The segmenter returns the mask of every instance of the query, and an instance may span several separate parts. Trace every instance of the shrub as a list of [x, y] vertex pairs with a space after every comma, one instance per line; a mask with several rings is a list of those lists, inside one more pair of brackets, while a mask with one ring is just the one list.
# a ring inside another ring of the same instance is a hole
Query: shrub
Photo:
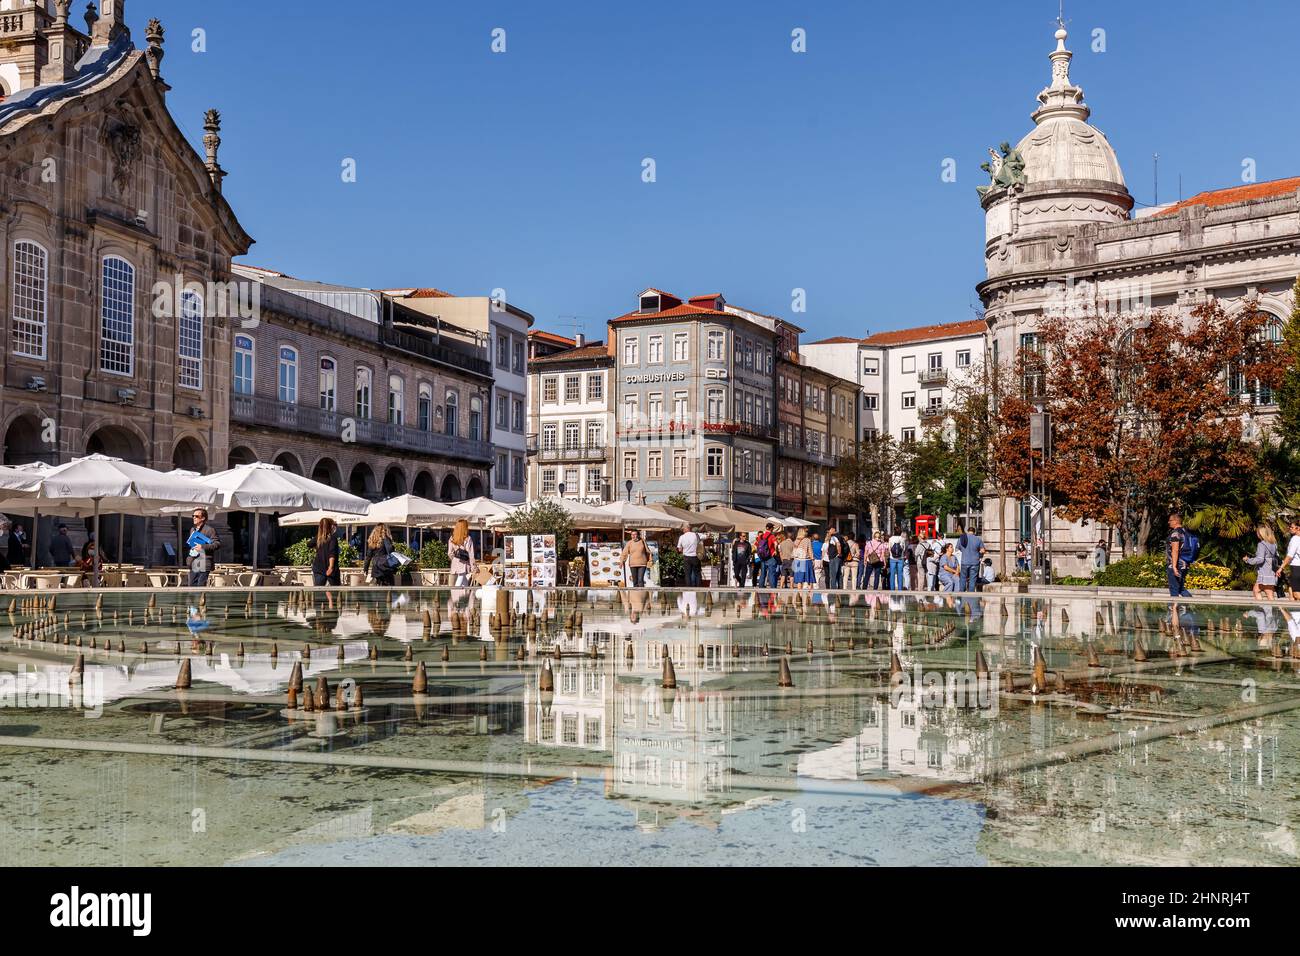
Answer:
[[668, 587], [679, 585], [684, 579], [684, 562], [681, 554], [676, 548], [666, 545], [659, 548], [659, 578], [661, 586]]
[[435, 569], [446, 569], [450, 567], [449, 555], [445, 543], [436, 539], [432, 539], [425, 542], [418, 555], [418, 561], [420, 568], [428, 570]]
[[[1157, 588], [1164, 587], [1167, 581], [1163, 554], [1137, 555], [1115, 562], [1096, 574], [1092, 582], [1103, 587], [1124, 587]], [[1189, 590], [1226, 590], [1232, 582], [1234, 572], [1223, 566], [1198, 561], [1192, 565], [1187, 574], [1186, 585]]]
[[[280, 557], [283, 563], [297, 567], [311, 566], [315, 557], [315, 539], [314, 535], [302, 538], [283, 550]], [[356, 565], [358, 556], [356, 551], [347, 541], [341, 541], [339, 557], [340, 567], [350, 567]]]

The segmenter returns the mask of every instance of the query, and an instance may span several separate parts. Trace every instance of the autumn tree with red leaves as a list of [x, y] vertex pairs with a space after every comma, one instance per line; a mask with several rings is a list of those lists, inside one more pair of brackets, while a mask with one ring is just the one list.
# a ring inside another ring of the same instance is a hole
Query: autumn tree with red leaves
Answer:
[[[1132, 546], [1143, 552], [1160, 518], [1189, 501], [1202, 483], [1227, 481], [1253, 463], [1253, 448], [1243, 433], [1242, 402], [1232, 383], [1256, 381], [1275, 387], [1286, 368], [1282, 351], [1262, 333], [1269, 317], [1252, 306], [1229, 311], [1213, 299], [1196, 307], [1185, 319], [1160, 311], [1135, 316], [1101, 314], [1078, 317], [1048, 317], [1038, 326], [1039, 348], [1017, 357], [1022, 380], [1052, 418], [1051, 460], [1033, 462], [1052, 491], [1056, 512], [1068, 520], [1105, 523], [1120, 530], [1125, 555]], [[997, 411], [996, 477], [1007, 489], [1023, 495], [1028, 485], [1030, 394], [1002, 400]]]

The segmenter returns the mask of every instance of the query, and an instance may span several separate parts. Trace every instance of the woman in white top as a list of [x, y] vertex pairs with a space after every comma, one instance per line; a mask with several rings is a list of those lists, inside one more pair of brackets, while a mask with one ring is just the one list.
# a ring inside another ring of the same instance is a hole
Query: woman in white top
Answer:
[[1292, 600], [1300, 602], [1300, 518], [1293, 518], [1289, 525], [1291, 536], [1281, 570], [1287, 571], [1288, 575], [1287, 582], [1290, 588]]

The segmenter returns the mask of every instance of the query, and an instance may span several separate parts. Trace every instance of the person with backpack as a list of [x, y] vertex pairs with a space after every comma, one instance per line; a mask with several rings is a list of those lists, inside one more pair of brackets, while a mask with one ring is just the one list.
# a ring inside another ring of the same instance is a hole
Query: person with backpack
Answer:
[[838, 590], [841, 586], [841, 569], [844, 562], [844, 555], [845, 545], [837, 530], [833, 526], [828, 529], [826, 540], [823, 545], [823, 555], [826, 565], [826, 588], [834, 590]]
[[907, 546], [903, 535], [895, 534], [889, 540], [888, 590], [905, 590], [904, 567], [907, 557]]
[[1181, 513], [1175, 512], [1168, 517], [1169, 534], [1166, 540], [1166, 558], [1167, 580], [1170, 596], [1175, 598], [1192, 596], [1186, 588], [1186, 573], [1189, 565], [1195, 561], [1199, 547], [1199, 540], [1191, 531], [1183, 527]]
[[755, 555], [759, 562], [758, 584], [760, 588], [765, 587], [774, 588], [778, 587], [778, 575], [779, 561], [776, 538], [773, 531], [773, 524], [769, 522], [765, 526], [764, 531], [759, 534], [754, 547]]
[[1265, 523], [1260, 523], [1256, 530], [1258, 542], [1254, 557], [1247, 556], [1243, 559], [1247, 564], [1256, 568], [1256, 578], [1253, 588], [1253, 597], [1258, 600], [1273, 600], [1277, 597], [1275, 591], [1278, 580], [1278, 570], [1281, 563], [1274, 533], [1271, 527]]
[[749, 571], [752, 565], [753, 548], [746, 534], [742, 532], [737, 534], [731, 548], [732, 565], [734, 576], [734, 586], [738, 588], [744, 588], [747, 583]]
[[941, 549], [941, 542], [933, 537], [923, 543], [924, 548], [922, 560], [924, 569], [926, 590], [933, 591], [938, 590], [938, 577]]

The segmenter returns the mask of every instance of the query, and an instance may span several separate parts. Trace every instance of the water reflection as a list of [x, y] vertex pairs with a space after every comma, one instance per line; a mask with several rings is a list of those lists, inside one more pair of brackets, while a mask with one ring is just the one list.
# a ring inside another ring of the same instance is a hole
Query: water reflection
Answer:
[[[299, 858], [307, 846], [367, 853], [397, 834], [465, 850], [456, 833], [485, 832], [513, 847], [540, 813], [594, 862], [613, 830], [665, 834], [681, 826], [762, 834], [805, 863], [839, 859], [835, 841], [801, 840], [811, 823], [840, 829], [840, 850], [857, 862], [885, 859], [899, 813], [930, 840], [926, 861], [947, 861], [1040, 862], [1285, 862], [1296, 855], [1291, 804], [1300, 702], [1300, 609], [1267, 605], [1166, 604], [1073, 598], [841, 595], [626, 590], [561, 592], [456, 589], [401, 591], [71, 594], [21, 600], [0, 625], [0, 798], [16, 809], [0, 826], [6, 860], [176, 863]], [[286, 691], [297, 664], [306, 690], [328, 686], [321, 708], [288, 707]], [[702, 863], [747, 860], [752, 847], [721, 839], [703, 847]], [[190, 668], [190, 687], [175, 689], [183, 661]], [[183, 779], [185, 798], [159, 801]], [[95, 814], [112, 790], [111, 814]], [[784, 661], [794, 686], [779, 686]]]

